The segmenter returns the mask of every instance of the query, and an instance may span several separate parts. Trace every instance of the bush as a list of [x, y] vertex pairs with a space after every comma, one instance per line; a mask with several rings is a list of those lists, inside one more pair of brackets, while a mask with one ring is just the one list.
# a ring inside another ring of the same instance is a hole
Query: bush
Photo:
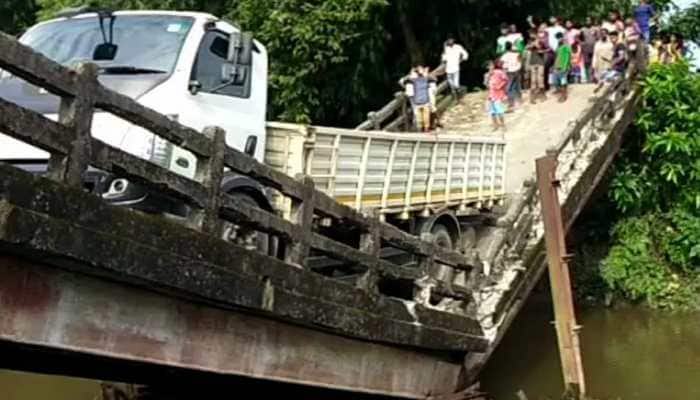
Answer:
[[[689, 268], [690, 264], [686, 263], [686, 249], [700, 245], [700, 240], [696, 237], [688, 240], [688, 232], [683, 224], [688, 222], [684, 211], [666, 216], [651, 214], [640, 217], [630, 217], [625, 219], [616, 226], [614, 234], [614, 244], [608, 256], [603, 262], [601, 269], [601, 275], [610, 288], [621, 293], [630, 300], [643, 301], [653, 307], [672, 309], [688, 309], [697, 307], [699, 274], [697, 269]], [[700, 220], [694, 218], [695, 224]]]
[[651, 67], [643, 83], [643, 103], [636, 120], [636, 128], [628, 146], [617, 163], [609, 194], [622, 217], [613, 230], [613, 245], [602, 266], [601, 275], [610, 288], [632, 300], [643, 301], [654, 307], [677, 309], [697, 308], [700, 267], [700, 77], [690, 71], [686, 63]]

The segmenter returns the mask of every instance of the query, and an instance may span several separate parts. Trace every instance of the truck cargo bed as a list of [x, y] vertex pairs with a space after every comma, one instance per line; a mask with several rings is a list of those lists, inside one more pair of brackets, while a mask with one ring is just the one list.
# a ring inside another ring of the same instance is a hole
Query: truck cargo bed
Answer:
[[[505, 197], [505, 142], [499, 139], [449, 135], [373, 132], [280, 123], [268, 123], [265, 163], [292, 176], [302, 173], [312, 177], [317, 187], [340, 202], [360, 210], [376, 210], [380, 215], [396, 214], [407, 219], [412, 212], [420, 211], [424, 212], [447, 207], [481, 207], [495, 204]], [[280, 204], [281, 209], [287, 210], [288, 206]]]

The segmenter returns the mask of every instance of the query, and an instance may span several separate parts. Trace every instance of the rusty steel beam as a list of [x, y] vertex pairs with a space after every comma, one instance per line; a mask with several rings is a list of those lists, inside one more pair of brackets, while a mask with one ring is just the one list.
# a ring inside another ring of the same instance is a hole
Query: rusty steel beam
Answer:
[[[129, 286], [23, 261], [8, 255], [0, 255], [0, 341], [18, 346], [31, 346], [89, 356], [102, 356], [129, 363], [139, 362], [166, 367], [223, 375], [238, 376], [410, 398], [423, 398], [436, 393], [449, 393], [457, 388], [461, 363], [449, 363], [439, 356], [347, 338], [240, 313], [177, 299]], [[4, 367], [8, 367], [8, 360], [3, 360]]]
[[555, 322], [564, 381], [566, 388], [574, 393], [585, 395], [585, 379], [583, 369], [578, 332], [580, 328], [576, 322], [568, 263], [569, 257], [566, 252], [565, 231], [558, 193], [559, 184], [555, 177], [557, 161], [556, 155], [549, 155], [536, 160], [537, 178], [540, 196], [549, 274], [555, 318]]

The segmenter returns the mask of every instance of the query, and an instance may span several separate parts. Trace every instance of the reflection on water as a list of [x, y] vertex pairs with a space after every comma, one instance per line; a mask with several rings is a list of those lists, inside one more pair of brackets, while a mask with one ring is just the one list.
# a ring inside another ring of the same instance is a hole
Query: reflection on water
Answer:
[[56, 376], [24, 373], [4, 370], [0, 370], [0, 400], [88, 400], [99, 399], [100, 390], [99, 382], [95, 381]]
[[[640, 308], [628, 307], [619, 309], [589, 309], [579, 311], [578, 320], [583, 325], [582, 336], [582, 352], [589, 394], [595, 397], [629, 400], [673, 400], [700, 399], [700, 314], [666, 314]], [[547, 397], [555, 398], [562, 393], [563, 389], [554, 328], [552, 324], [551, 307], [538, 305], [527, 308], [514, 324], [485, 371], [481, 383], [499, 400], [516, 399], [514, 393], [521, 389], [532, 399]]]

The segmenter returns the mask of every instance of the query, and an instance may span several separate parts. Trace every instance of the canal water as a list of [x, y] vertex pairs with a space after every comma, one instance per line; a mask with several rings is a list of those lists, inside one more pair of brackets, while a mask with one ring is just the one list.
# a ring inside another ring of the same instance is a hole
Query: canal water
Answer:
[[[643, 400], [677, 400], [700, 399], [700, 314], [670, 314], [631, 306], [617, 309], [591, 308], [578, 311], [578, 320], [583, 326], [581, 334], [582, 354], [589, 394], [598, 399]], [[563, 393], [563, 388], [554, 328], [551, 322], [553, 318], [550, 304], [529, 305], [518, 318], [495, 353], [482, 378], [482, 385], [499, 400], [515, 400], [517, 390], [523, 390], [530, 400], [549, 398], [555, 399]]]
[[99, 400], [101, 392], [99, 382], [90, 380], [48, 375], [36, 374], [4, 370], [0, 370], [0, 400]]

